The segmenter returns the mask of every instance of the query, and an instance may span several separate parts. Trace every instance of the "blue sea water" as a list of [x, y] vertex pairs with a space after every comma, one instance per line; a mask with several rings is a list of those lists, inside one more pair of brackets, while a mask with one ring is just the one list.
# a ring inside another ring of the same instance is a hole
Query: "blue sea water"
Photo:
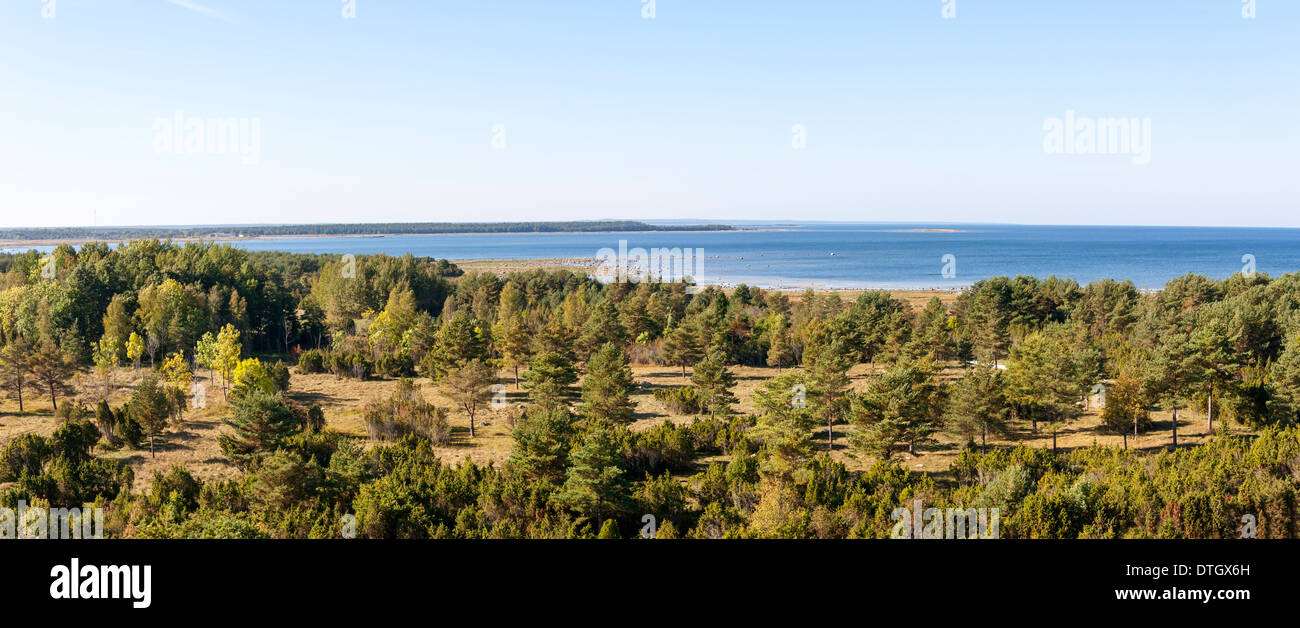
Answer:
[[[770, 288], [960, 288], [987, 277], [1025, 275], [1070, 277], [1083, 284], [1103, 278], [1129, 279], [1139, 288], [1160, 289], [1169, 279], [1191, 272], [1221, 279], [1244, 269], [1243, 255], [1254, 255], [1256, 270], [1274, 276], [1300, 270], [1300, 229], [1260, 228], [1006, 225], [999, 224], [791, 223], [747, 225], [731, 232], [660, 232], [476, 234], [363, 237], [299, 237], [234, 241], [234, 245], [252, 250], [279, 250], [296, 252], [413, 255], [452, 259], [595, 258], [601, 248], [619, 249], [619, 240], [627, 240], [627, 247], [703, 248], [705, 259], [696, 280], [701, 283], [732, 285], [742, 283]], [[943, 277], [946, 254], [955, 257], [955, 277]]]

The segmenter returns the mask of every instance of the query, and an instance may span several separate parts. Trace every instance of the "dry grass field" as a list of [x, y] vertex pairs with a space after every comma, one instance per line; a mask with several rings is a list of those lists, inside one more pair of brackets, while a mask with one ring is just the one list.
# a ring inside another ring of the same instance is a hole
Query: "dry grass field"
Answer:
[[[238, 469], [223, 457], [215, 436], [228, 428], [221, 423], [226, 409], [219, 387], [208, 385], [208, 407], [187, 412], [183, 427], [168, 432], [158, 443], [154, 457], [147, 450], [100, 452], [104, 456], [129, 463], [136, 473], [135, 490], [147, 490], [155, 471], [164, 471], [174, 464], [182, 464], [204, 480], [238, 476]], [[396, 384], [396, 380], [349, 380], [326, 374], [293, 374], [289, 396], [297, 401], [322, 406], [328, 427], [354, 437], [369, 445], [362, 417], [365, 404], [389, 397]], [[453, 428], [451, 443], [438, 451], [449, 464], [471, 459], [479, 464], [502, 463], [508, 458], [511, 446], [509, 412], [481, 411], [474, 439], [469, 436], [467, 415], [453, 409], [448, 416]], [[652, 397], [653, 389], [687, 384], [678, 368], [652, 366], [633, 366], [636, 380], [649, 385], [636, 392], [637, 416], [631, 429], [643, 431], [665, 420], [688, 424], [695, 417], [670, 413]], [[25, 413], [17, 413], [17, 404], [9, 399], [0, 405], [0, 444], [26, 432], [49, 436], [59, 424], [47, 397], [27, 400]], [[927, 444], [914, 456], [903, 453], [899, 461], [910, 469], [940, 474], [941, 480], [963, 444], [959, 436], [941, 432], [936, 443]], [[1058, 434], [1058, 448], [1070, 448], [1100, 445], [1121, 447], [1122, 437], [1102, 430], [1098, 414], [1091, 410]], [[754, 389], [779, 372], [775, 368], [733, 367], [740, 413], [751, 412]], [[867, 467], [873, 461], [856, 455], [848, 449], [847, 425], [836, 425], [832, 457], [854, 470]], [[1207, 435], [1203, 415], [1180, 413], [1179, 441], [1182, 445], [1202, 443]], [[1156, 413], [1156, 429], [1143, 435], [1137, 445], [1146, 451], [1168, 446], [1172, 440], [1168, 413]], [[1033, 433], [1025, 426], [1009, 438], [990, 439], [990, 445], [1023, 444], [1030, 447], [1051, 447], [1051, 432]], [[140, 377], [129, 368], [114, 373], [113, 405], [123, 402]], [[421, 391], [429, 401], [443, 408], [452, 406], [427, 379], [420, 379]], [[97, 399], [100, 383], [83, 374], [76, 383], [85, 400]], [[849, 372], [855, 389], [864, 389], [873, 373], [868, 365], [858, 365]], [[510, 409], [525, 401], [524, 391], [515, 389], [512, 378], [503, 377]], [[949, 367], [941, 375], [948, 380], [958, 376], [960, 367]], [[827, 446], [824, 430], [816, 437], [819, 448]]]

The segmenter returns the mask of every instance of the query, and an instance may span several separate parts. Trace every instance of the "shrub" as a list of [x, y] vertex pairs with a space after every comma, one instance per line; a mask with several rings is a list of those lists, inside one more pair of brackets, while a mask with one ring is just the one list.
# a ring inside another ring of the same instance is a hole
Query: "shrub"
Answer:
[[364, 418], [370, 437], [377, 440], [396, 440], [411, 434], [419, 435], [439, 445], [449, 443], [451, 427], [446, 418], [447, 410], [435, 407], [424, 399], [416, 385], [408, 379], [402, 379], [389, 400], [368, 404], [364, 410]]
[[108, 448], [115, 449], [119, 447], [121, 442], [116, 433], [118, 419], [105, 400], [101, 400], [96, 407], [94, 420], [99, 430], [104, 436]]
[[679, 427], [668, 420], [633, 437], [629, 454], [629, 467], [633, 470], [657, 474], [665, 470], [689, 470], [694, 453], [694, 439], [688, 427]]
[[11, 440], [0, 452], [0, 481], [17, 481], [23, 474], [32, 475], [39, 474], [44, 462], [52, 455], [52, 450], [45, 438], [32, 434], [23, 434]]
[[183, 466], [174, 464], [165, 475], [158, 471], [154, 472], [151, 494], [152, 500], [155, 504], [161, 504], [167, 502], [173, 503], [186, 511], [194, 510], [198, 507], [202, 484], [189, 473]]
[[55, 416], [65, 422], [79, 420], [90, 416], [92, 412], [84, 403], [79, 400], [70, 400], [59, 406], [55, 412]]
[[374, 371], [378, 374], [387, 377], [413, 377], [415, 374], [415, 366], [413, 361], [408, 354], [403, 353], [398, 355], [386, 355], [382, 356], [375, 362]]
[[349, 377], [357, 379], [365, 379], [371, 372], [371, 366], [360, 353], [330, 353], [329, 358], [330, 372], [339, 377]]
[[320, 432], [325, 427], [325, 418], [322, 410], [319, 405], [313, 405], [307, 410], [305, 423], [303, 426], [304, 430], [310, 432]]
[[288, 367], [283, 361], [278, 360], [267, 370], [274, 387], [277, 391], [283, 392], [288, 390], [290, 383], [290, 373]]
[[299, 358], [298, 365], [299, 372], [303, 374], [322, 373], [327, 372], [326, 363], [327, 357], [323, 350], [317, 349], [312, 349], [302, 352]]
[[694, 387], [676, 387], [672, 388], [655, 390], [653, 395], [656, 400], [663, 404], [668, 411], [675, 414], [698, 414], [702, 409], [698, 393]]
[[114, 427], [114, 435], [119, 443], [124, 443], [132, 449], [139, 449], [144, 439], [144, 430], [135, 419], [127, 410], [127, 406], [125, 406], [117, 411], [117, 420]]

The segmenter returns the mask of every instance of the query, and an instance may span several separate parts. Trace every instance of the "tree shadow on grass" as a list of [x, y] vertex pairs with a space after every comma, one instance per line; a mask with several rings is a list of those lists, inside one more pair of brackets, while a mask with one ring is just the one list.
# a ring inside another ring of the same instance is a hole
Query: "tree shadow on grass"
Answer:
[[331, 394], [322, 392], [291, 392], [286, 395], [291, 400], [308, 405], [339, 405], [344, 401], [355, 401], [358, 399], [346, 398]]

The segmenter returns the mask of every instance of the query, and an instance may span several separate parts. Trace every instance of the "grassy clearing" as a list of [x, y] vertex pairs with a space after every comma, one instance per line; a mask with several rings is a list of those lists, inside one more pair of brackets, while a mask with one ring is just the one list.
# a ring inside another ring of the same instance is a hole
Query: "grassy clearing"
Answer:
[[[234, 478], [239, 470], [224, 458], [217, 443], [217, 435], [228, 429], [221, 423], [226, 409], [218, 386], [208, 383], [208, 407], [188, 411], [183, 427], [169, 431], [159, 442], [154, 458], [147, 450], [102, 452], [106, 457], [124, 461], [135, 469], [135, 490], [147, 490], [154, 471], [164, 471], [174, 464], [182, 464], [204, 480]], [[326, 374], [301, 375], [294, 372], [288, 397], [302, 403], [322, 406], [327, 426], [369, 444], [362, 416], [365, 404], [387, 398], [396, 386], [396, 380], [349, 380]], [[477, 436], [470, 439], [468, 416], [453, 409], [448, 418], [453, 427], [451, 444], [439, 448], [440, 455], [450, 464], [469, 459], [479, 464], [506, 462], [512, 445], [508, 413], [489, 410], [479, 413]], [[634, 396], [637, 408], [632, 430], [643, 431], [665, 420], [687, 424], [695, 417], [668, 412], [652, 395], [654, 389], [688, 384], [678, 368], [653, 366], [633, 366], [634, 376], [644, 385]], [[0, 444], [25, 433], [49, 436], [59, 424], [48, 398], [27, 398], [23, 414], [12, 399], [0, 403]], [[923, 446], [915, 456], [903, 453], [900, 462], [914, 470], [944, 475], [964, 443], [958, 434], [940, 433], [937, 442]], [[1065, 449], [1097, 445], [1121, 447], [1124, 439], [1103, 429], [1098, 412], [1089, 410], [1058, 434], [1058, 447]], [[753, 393], [762, 382], [778, 374], [776, 368], [732, 367], [739, 412], [751, 412]], [[1035, 435], [1027, 425], [1019, 425], [1009, 438], [990, 438], [990, 446], [1052, 447], [1051, 433], [1041, 426]], [[1136, 445], [1143, 450], [1152, 451], [1172, 445], [1170, 413], [1154, 413], [1155, 430], [1142, 435]], [[854, 470], [866, 468], [872, 461], [848, 450], [848, 425], [835, 425], [832, 457]], [[1208, 436], [1203, 415], [1180, 412], [1179, 443], [1183, 445], [1202, 444]], [[126, 368], [114, 373], [115, 388], [110, 399], [113, 406], [123, 403], [144, 372]], [[102, 384], [88, 375], [81, 375], [76, 384], [85, 403], [97, 400]], [[854, 390], [864, 390], [874, 370], [868, 365], [857, 365], [849, 372]], [[421, 390], [427, 400], [442, 408], [452, 406], [427, 379], [420, 378]], [[525, 391], [516, 389], [512, 378], [504, 377], [499, 382], [507, 386], [508, 409], [526, 401]], [[947, 380], [959, 377], [960, 367], [950, 366], [940, 375]], [[819, 447], [826, 447], [825, 428], [816, 435]]]

